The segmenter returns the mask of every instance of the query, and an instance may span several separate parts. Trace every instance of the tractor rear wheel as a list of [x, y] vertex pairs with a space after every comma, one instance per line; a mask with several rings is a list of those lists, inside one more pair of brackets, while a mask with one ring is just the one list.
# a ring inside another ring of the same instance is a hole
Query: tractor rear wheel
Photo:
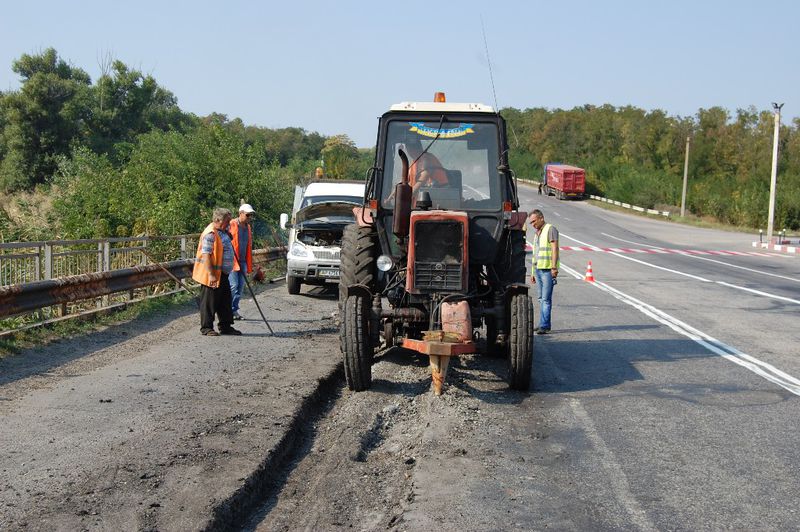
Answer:
[[371, 374], [371, 369], [373, 354], [369, 333], [369, 299], [363, 296], [351, 295], [346, 298], [343, 304], [343, 314], [341, 324], [340, 340], [344, 361], [344, 366], [346, 381], [350, 390], [357, 391], [363, 391], [370, 388], [372, 379]]
[[527, 294], [516, 294], [511, 298], [510, 311], [510, 332], [508, 342], [508, 381], [511, 389], [526, 391], [530, 388], [534, 342], [533, 329], [533, 319], [534, 315], [532, 302]]

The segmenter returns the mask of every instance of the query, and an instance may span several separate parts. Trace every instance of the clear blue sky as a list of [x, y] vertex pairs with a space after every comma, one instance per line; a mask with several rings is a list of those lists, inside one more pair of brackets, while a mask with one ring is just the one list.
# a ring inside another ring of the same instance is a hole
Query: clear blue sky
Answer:
[[346, 132], [361, 148], [374, 145], [376, 120], [393, 102], [430, 99], [436, 90], [446, 91], [449, 101], [476, 101], [494, 105], [481, 27], [483, 17], [499, 106], [565, 108], [588, 104], [632, 105], [685, 116], [718, 104], [733, 112], [738, 108], [769, 109], [772, 101], [784, 102], [784, 124], [800, 114], [800, 2], [794, 1], [563, 1], [502, 1], [308, 2], [300, 0], [275, 2], [142, 0], [135, 2], [37, 0], [29, 2], [4, 2], [0, 10], [0, 90], [17, 89], [20, 83], [10, 64], [22, 54], [54, 47], [62, 58], [98, 77], [98, 58], [105, 52], [153, 76], [176, 95], [181, 109], [201, 115], [217, 111], [250, 124], [275, 128], [295, 126], [329, 135]]

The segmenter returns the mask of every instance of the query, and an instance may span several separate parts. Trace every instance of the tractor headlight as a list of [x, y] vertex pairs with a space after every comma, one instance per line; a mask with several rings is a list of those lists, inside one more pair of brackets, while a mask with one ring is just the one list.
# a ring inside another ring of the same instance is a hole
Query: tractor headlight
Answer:
[[393, 261], [390, 256], [384, 255], [380, 255], [377, 260], [377, 268], [381, 271], [386, 272], [390, 270], [393, 266]]
[[299, 242], [295, 242], [292, 246], [290, 250], [290, 254], [296, 257], [305, 258], [313, 258], [312, 253], [307, 249], [305, 245]]

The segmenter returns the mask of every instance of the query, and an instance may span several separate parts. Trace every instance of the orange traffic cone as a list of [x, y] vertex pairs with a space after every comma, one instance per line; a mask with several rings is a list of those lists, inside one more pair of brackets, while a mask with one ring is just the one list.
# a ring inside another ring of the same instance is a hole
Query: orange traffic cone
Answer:
[[595, 282], [595, 280], [592, 269], [592, 264], [591, 259], [588, 263], [586, 273], [584, 280], [588, 282]]

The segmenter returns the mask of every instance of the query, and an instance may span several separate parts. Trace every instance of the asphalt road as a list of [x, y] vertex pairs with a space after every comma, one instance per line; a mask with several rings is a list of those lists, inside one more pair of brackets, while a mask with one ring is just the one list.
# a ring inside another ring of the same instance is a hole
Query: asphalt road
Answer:
[[[571, 424], [585, 444], [579, 466], [593, 471], [599, 500], [613, 493], [627, 517], [622, 520], [636, 528], [681, 529], [792, 529], [798, 526], [797, 494], [800, 488], [800, 452], [795, 444], [800, 406], [800, 257], [757, 252], [751, 247], [752, 235], [695, 228], [602, 210], [583, 202], [564, 202], [538, 195], [533, 188], [521, 187], [523, 209], [539, 208], [561, 232], [561, 247], [617, 248], [613, 251], [562, 249], [562, 272], [554, 294], [553, 335], [537, 337], [534, 385], [538, 401], [556, 401], [567, 413], [565, 430]], [[591, 259], [597, 283], [591, 284], [580, 279]]]

